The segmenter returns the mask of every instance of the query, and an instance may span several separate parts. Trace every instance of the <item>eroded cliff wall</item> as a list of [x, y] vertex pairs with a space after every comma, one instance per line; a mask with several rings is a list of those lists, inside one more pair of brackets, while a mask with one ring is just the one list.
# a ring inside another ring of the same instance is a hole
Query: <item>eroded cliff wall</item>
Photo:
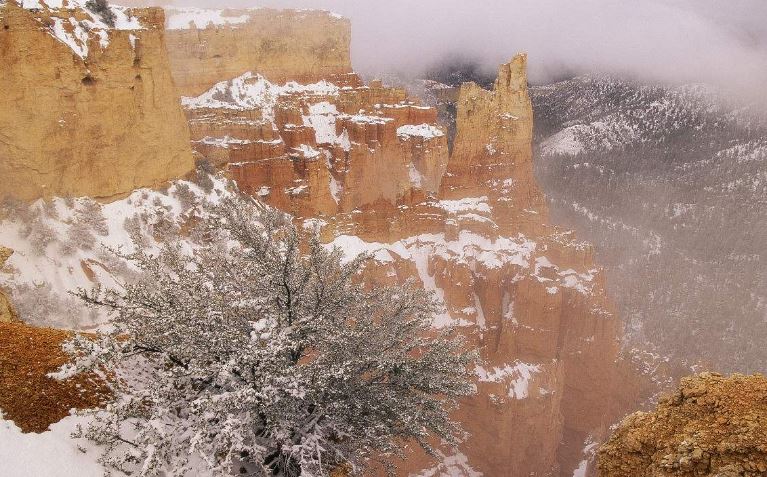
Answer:
[[79, 0], [67, 0], [62, 8], [47, 8], [43, 2], [23, 9], [16, 1], [0, 2], [0, 195], [28, 199], [53, 196], [86, 196], [108, 198], [126, 194], [139, 187], [151, 187], [181, 176], [193, 168], [187, 123], [178, 103], [164, 42], [164, 15], [161, 9], [117, 9], [117, 25], [111, 28], [80, 5]]
[[435, 295], [444, 307], [434, 327], [456, 326], [482, 355], [483, 363], [475, 369], [478, 395], [464, 401], [456, 415], [470, 434], [459, 450], [443, 449], [439, 460], [415, 452], [398, 464], [400, 475], [571, 476], [575, 470], [593, 472], [593, 447], [623, 412], [635, 406], [642, 380], [620, 353], [621, 323], [605, 293], [603, 272], [594, 264], [592, 247], [550, 224], [543, 195], [534, 178], [532, 166], [532, 108], [527, 90], [526, 57], [522, 54], [501, 67], [493, 91], [469, 83], [462, 87], [457, 104], [457, 133], [452, 155], [448, 157], [446, 133], [437, 123], [437, 111], [421, 105], [403, 91], [384, 87], [379, 81], [366, 85], [351, 75], [311, 84], [273, 84], [255, 72], [219, 83], [201, 96], [184, 99], [196, 153], [228, 171], [244, 191], [293, 214], [308, 227], [320, 227], [324, 238], [351, 256], [367, 250], [377, 262], [365, 273], [370, 286], [414, 279]]
[[297, 81], [308, 83], [352, 72], [350, 57], [351, 25], [349, 20], [327, 12], [265, 9], [231, 10], [207, 10], [192, 8], [169, 8], [168, 13], [168, 49], [174, 77], [182, 96], [198, 96], [221, 80], [231, 79], [250, 71], [257, 72], [273, 82]]

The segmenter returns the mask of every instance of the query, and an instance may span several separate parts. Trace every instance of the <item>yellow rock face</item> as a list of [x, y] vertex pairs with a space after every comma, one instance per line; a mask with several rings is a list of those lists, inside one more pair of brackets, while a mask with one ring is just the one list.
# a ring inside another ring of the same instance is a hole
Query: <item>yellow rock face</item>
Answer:
[[728, 477], [759, 477], [767, 474], [767, 379], [761, 375], [746, 376], [737, 374], [727, 377], [709, 372], [682, 379], [678, 390], [661, 398], [656, 409], [650, 412], [638, 412], [626, 417], [599, 452], [599, 475], [606, 477], [689, 477], [706, 475]]
[[273, 82], [297, 81], [307, 83], [352, 72], [350, 57], [351, 25], [350, 21], [325, 12], [262, 9], [246, 10], [225, 10], [216, 15], [219, 23], [210, 23], [207, 13], [171, 8], [168, 12], [167, 44], [174, 78], [182, 96], [198, 96], [218, 82], [236, 77], [248, 71], [258, 72]]
[[155, 186], [186, 173], [193, 168], [188, 129], [172, 80], [164, 42], [164, 15], [161, 9], [134, 10], [144, 29], [138, 30], [109, 30], [107, 47], [101, 46], [96, 34], [87, 40], [88, 52], [82, 58], [73, 48], [53, 36], [53, 28], [58, 22], [71, 30], [70, 17], [77, 23], [85, 13], [80, 10], [25, 10], [10, 2], [0, 7], [0, 170], [0, 198], [7, 196], [28, 199], [51, 196], [88, 196], [106, 199], [126, 194], [137, 188]]

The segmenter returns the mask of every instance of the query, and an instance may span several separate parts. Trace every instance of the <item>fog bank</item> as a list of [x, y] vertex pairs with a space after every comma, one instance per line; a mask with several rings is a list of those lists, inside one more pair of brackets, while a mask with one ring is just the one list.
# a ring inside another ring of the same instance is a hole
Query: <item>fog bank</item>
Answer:
[[175, 4], [218, 8], [256, 6], [328, 9], [351, 18], [353, 23], [353, 59], [356, 69], [369, 76], [385, 72], [416, 75], [450, 55], [461, 55], [477, 59], [485, 68], [492, 69], [519, 51], [529, 52], [531, 80], [536, 83], [547, 82], [565, 75], [599, 71], [668, 82], [710, 82], [765, 99], [767, 84], [767, 2], [760, 0], [646, 0], [640, 2], [624, 0], [487, 0], [483, 1], [433, 0], [255, 0], [228, 0], [224, 2], [209, 0], [177, 0]]

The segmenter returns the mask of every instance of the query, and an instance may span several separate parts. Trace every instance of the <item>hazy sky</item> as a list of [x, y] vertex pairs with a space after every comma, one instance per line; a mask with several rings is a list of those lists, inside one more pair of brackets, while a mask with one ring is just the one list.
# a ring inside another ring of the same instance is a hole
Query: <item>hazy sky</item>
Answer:
[[767, 88], [767, 0], [389, 0], [229, 0], [224, 2], [209, 0], [178, 0], [176, 4], [192, 4], [210, 6], [262, 6], [328, 9], [350, 17], [353, 23], [353, 60], [356, 68], [365, 73], [417, 71], [450, 54], [462, 54], [477, 58], [490, 69], [519, 51], [527, 51], [530, 56], [531, 80], [538, 82], [559, 76], [563, 72], [596, 71], [625, 72], [651, 79], [716, 82], [764, 95]]

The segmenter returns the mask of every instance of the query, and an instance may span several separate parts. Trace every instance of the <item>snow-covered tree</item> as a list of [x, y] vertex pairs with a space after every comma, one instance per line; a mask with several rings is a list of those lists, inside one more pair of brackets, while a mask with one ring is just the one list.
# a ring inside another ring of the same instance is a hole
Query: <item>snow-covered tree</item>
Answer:
[[403, 444], [414, 441], [430, 452], [430, 442], [457, 443], [463, 431], [448, 417], [458, 398], [473, 392], [469, 376], [475, 356], [453, 330], [436, 331], [430, 326], [437, 306], [429, 294], [415, 285], [366, 287], [361, 279], [367, 256], [346, 261], [341, 250], [326, 248], [315, 235], [296, 228], [285, 215], [246, 199], [230, 199], [215, 207], [205, 225], [206, 244], [189, 246], [189, 242], [166, 243], [158, 253], [139, 251], [126, 256], [141, 272], [139, 279], [116, 290], [96, 290], [80, 293], [91, 304], [112, 310], [112, 332], [99, 338], [77, 336], [68, 346], [77, 360], [58, 374], [61, 378], [85, 369], [100, 369], [115, 387], [115, 401], [98, 413], [83, 435], [103, 445], [103, 461], [113, 468], [144, 476], [231, 475], [326, 476], [339, 467], [356, 474], [372, 457], [386, 460], [400, 454]]

